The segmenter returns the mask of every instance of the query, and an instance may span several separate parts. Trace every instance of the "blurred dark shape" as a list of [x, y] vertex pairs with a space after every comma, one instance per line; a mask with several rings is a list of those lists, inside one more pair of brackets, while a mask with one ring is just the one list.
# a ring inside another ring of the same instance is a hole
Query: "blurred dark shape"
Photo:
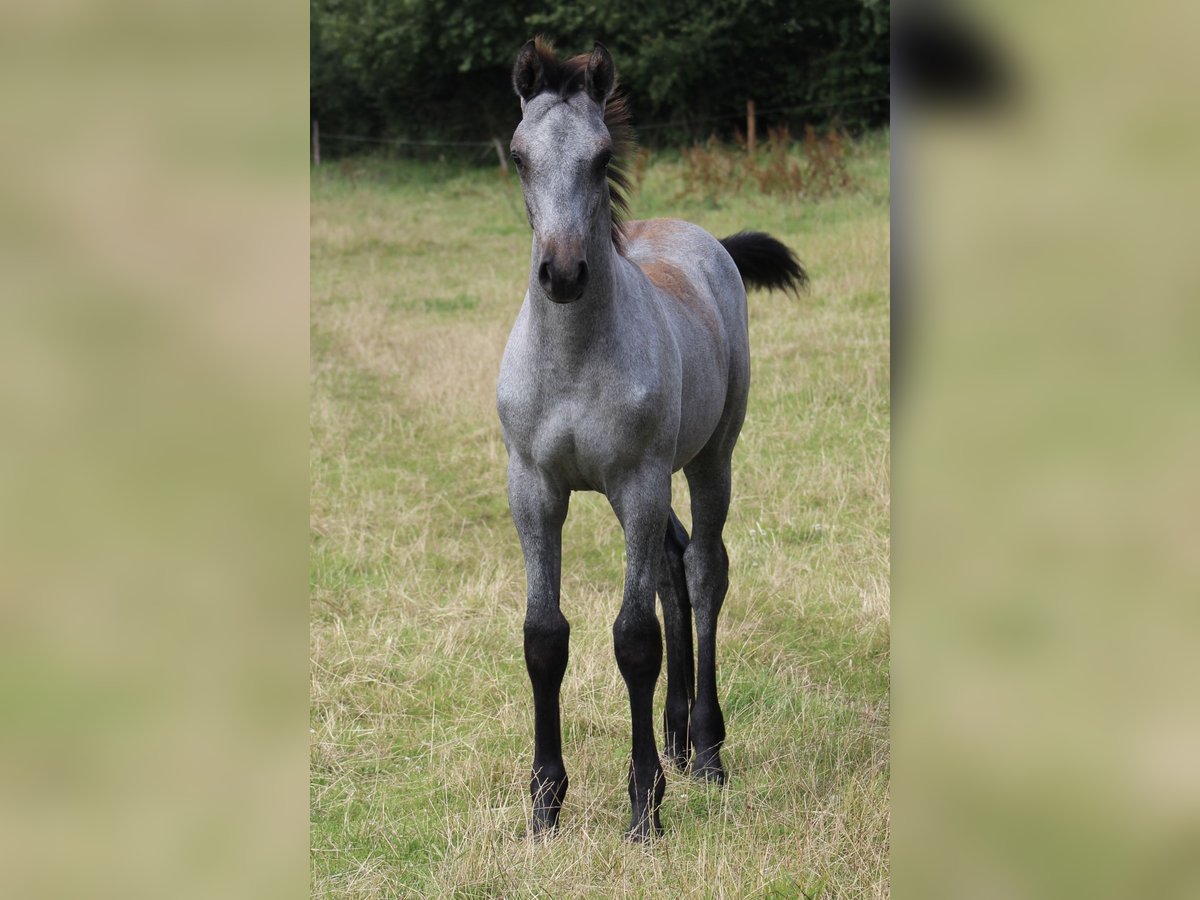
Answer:
[[[1019, 91], [1013, 65], [999, 41], [991, 36], [986, 26], [967, 13], [944, 3], [925, 2], [895, 11], [892, 22], [892, 84], [895, 109], [903, 113], [936, 112], [977, 117], [1009, 110]], [[891, 308], [892, 338], [891, 375], [892, 403], [898, 402], [911, 338], [920, 325], [916, 321], [919, 311], [910, 293], [910, 280], [904, 266], [908, 228], [896, 226], [907, 219], [905, 173], [908, 153], [904, 122], [893, 119], [893, 174], [893, 242]]]
[[924, 3], [908, 10], [897, 10], [892, 21], [892, 82], [903, 103], [912, 103], [915, 107], [959, 111], [995, 111], [1010, 103], [1015, 91], [1013, 70], [1002, 49], [970, 15], [941, 4]]

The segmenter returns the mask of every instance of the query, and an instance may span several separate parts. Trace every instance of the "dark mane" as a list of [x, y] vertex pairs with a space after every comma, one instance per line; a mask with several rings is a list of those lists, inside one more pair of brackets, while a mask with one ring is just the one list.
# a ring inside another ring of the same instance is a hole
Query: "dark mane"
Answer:
[[[618, 252], [624, 252], [624, 226], [629, 214], [628, 199], [631, 183], [628, 165], [635, 152], [635, 136], [631, 125], [628, 97], [617, 85], [604, 106], [604, 122], [610, 134], [613, 156], [608, 168], [608, 179], [611, 201], [612, 241]], [[551, 45], [539, 35], [535, 39], [534, 48], [542, 64], [543, 92], [550, 91], [565, 99], [584, 89], [585, 72], [589, 58], [588, 53], [560, 60]]]

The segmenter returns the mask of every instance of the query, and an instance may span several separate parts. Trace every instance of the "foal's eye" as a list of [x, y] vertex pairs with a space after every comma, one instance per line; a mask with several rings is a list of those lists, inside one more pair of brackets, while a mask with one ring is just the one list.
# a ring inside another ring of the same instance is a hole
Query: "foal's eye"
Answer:
[[612, 153], [610, 150], [606, 150], [599, 154], [594, 163], [595, 171], [598, 173], [602, 173], [609, 165], [612, 159]]
[[521, 155], [516, 151], [511, 151], [510, 156], [518, 171], [524, 171], [524, 161]]

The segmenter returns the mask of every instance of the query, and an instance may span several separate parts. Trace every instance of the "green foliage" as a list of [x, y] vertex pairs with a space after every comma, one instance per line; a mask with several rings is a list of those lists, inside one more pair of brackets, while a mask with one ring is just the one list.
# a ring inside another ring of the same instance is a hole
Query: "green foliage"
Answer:
[[525, 27], [521, 4], [499, 4], [482, 0], [406, 0], [386, 4], [375, 0], [310, 0], [311, 113], [332, 133], [483, 139], [514, 117], [508, 72]]
[[[757, 101], [762, 126], [839, 121], [850, 126], [879, 125], [887, 120], [889, 69], [889, 3], [884, 0], [813, 0], [800, 4], [763, 0], [718, 0], [700, 5], [669, 0], [640, 5], [608, 0], [538, 6], [530, 2], [496, 3], [489, 0], [310, 0], [311, 113], [326, 134], [475, 141], [508, 136], [520, 117], [510, 84], [511, 67], [517, 48], [529, 37], [540, 32], [568, 54], [585, 50], [598, 38], [614, 52], [623, 85], [630, 91], [637, 123], [656, 126], [641, 132], [642, 141], [661, 145], [717, 131], [728, 135], [741, 120], [748, 97]], [[363, 148], [331, 138], [326, 153], [337, 156]], [[780, 109], [798, 106], [812, 107], [789, 114]]]

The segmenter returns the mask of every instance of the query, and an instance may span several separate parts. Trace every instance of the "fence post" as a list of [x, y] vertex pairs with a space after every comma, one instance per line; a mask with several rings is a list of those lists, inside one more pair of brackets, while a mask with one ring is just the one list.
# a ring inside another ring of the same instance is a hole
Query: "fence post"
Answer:
[[313, 162], [314, 166], [319, 166], [321, 161], [320, 154], [319, 126], [318, 121], [314, 119], [312, 123], [312, 146]]
[[501, 170], [501, 174], [503, 178], [507, 179], [508, 173], [508, 159], [504, 152], [502, 143], [498, 137], [492, 137], [492, 143], [496, 150]]
[[746, 104], [747, 116], [747, 149], [749, 154], [752, 155], [756, 152], [756, 134], [755, 103], [753, 99], [748, 99]]

